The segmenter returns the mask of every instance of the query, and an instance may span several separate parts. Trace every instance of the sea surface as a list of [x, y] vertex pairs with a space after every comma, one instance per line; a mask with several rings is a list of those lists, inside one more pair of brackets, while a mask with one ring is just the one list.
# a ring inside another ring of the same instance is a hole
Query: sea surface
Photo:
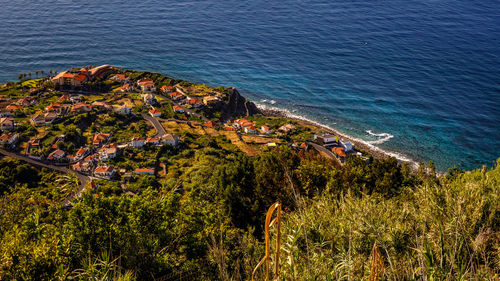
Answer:
[[0, 0], [0, 82], [16, 80], [19, 73], [53, 69], [61, 71], [72, 66], [110, 64], [128, 68], [157, 71], [178, 78], [215, 85], [235, 86], [246, 96], [262, 106], [275, 107], [334, 128], [402, 158], [426, 162], [432, 159], [441, 171], [454, 166], [469, 169], [493, 164], [500, 155], [500, 1], [395, 0], [391, 1], [261, 1], [222, 0], [200, 1], [49, 1]]

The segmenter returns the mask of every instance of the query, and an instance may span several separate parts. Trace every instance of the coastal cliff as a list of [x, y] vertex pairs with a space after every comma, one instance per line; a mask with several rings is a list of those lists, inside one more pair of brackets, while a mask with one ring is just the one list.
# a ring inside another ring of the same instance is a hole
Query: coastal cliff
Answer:
[[241, 95], [236, 88], [232, 87], [229, 90], [229, 92], [227, 100], [224, 104], [219, 110], [221, 111], [221, 119], [225, 120], [229, 119], [233, 119], [234, 117], [241, 116], [250, 116], [256, 114], [260, 114], [262, 113], [253, 102], [250, 101]]

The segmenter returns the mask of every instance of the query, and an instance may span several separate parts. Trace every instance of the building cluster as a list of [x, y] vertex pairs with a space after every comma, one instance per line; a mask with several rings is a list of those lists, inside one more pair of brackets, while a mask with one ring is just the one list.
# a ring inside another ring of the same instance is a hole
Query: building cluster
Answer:
[[[75, 171], [105, 179], [111, 179], [116, 175], [117, 171], [115, 168], [106, 164], [108, 160], [116, 158], [122, 151], [122, 149], [128, 146], [138, 149], [142, 149], [147, 145], [160, 146], [165, 144], [173, 146], [177, 146], [180, 141], [177, 135], [168, 134], [161, 137], [150, 137], [146, 138], [142, 137], [135, 137], [130, 140], [130, 142], [122, 144], [114, 143], [109, 143], [112, 134], [104, 133], [95, 133], [92, 139], [92, 143], [93, 147], [83, 147], [78, 150], [76, 154], [72, 155], [66, 155], [66, 158], [72, 163], [71, 168]], [[57, 156], [63, 155], [59, 158], [53, 160], [59, 160], [65, 156], [62, 151], [57, 153]]]
[[345, 143], [340, 140], [338, 136], [328, 133], [322, 133], [314, 135], [314, 141], [319, 144], [332, 151], [333, 154], [343, 163], [348, 154], [354, 154], [361, 155], [361, 153], [355, 150], [354, 144], [350, 142], [345, 142]]
[[116, 69], [108, 65], [102, 65], [91, 69], [85, 68], [74, 68], [58, 73], [52, 80], [56, 88], [72, 88], [70, 89], [81, 87], [84, 82], [92, 81], [105, 76], [116, 71]]

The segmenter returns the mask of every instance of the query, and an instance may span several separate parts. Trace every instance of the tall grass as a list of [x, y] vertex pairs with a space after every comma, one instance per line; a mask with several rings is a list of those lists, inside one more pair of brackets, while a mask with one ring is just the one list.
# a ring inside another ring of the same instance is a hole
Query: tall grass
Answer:
[[[279, 266], [282, 280], [373, 280], [373, 263], [381, 263], [378, 268], [384, 268], [380, 275], [380, 280], [500, 280], [500, 166], [488, 171], [483, 169], [465, 173], [453, 178], [442, 177], [437, 180], [430, 180], [417, 187], [406, 189], [400, 196], [387, 199], [380, 195], [354, 196], [348, 192], [338, 198], [327, 194], [309, 202], [298, 210], [288, 214], [283, 214], [282, 225], [282, 262]], [[374, 255], [379, 256], [375, 262]]]

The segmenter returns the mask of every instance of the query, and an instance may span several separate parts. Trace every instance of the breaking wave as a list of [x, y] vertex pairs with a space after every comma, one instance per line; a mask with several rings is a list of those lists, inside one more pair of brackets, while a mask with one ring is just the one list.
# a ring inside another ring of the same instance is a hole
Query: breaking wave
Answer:
[[414, 160], [403, 154], [396, 152], [385, 150], [374, 145], [380, 144], [394, 137], [393, 135], [386, 133], [382, 133], [376, 134], [369, 130], [368, 129], [367, 133], [374, 136], [381, 137], [381, 139], [373, 141], [368, 141], [348, 135], [344, 133], [339, 132], [338, 130], [331, 127], [297, 114], [293, 113], [289, 110], [254, 102], [258, 108], [264, 111], [273, 111], [278, 112], [289, 118], [296, 119], [308, 122], [331, 131], [337, 134], [342, 138], [343, 137], [363, 144], [372, 150], [389, 156], [394, 157], [400, 161], [409, 162], [411, 166], [415, 169], [418, 167], [418, 163]]

